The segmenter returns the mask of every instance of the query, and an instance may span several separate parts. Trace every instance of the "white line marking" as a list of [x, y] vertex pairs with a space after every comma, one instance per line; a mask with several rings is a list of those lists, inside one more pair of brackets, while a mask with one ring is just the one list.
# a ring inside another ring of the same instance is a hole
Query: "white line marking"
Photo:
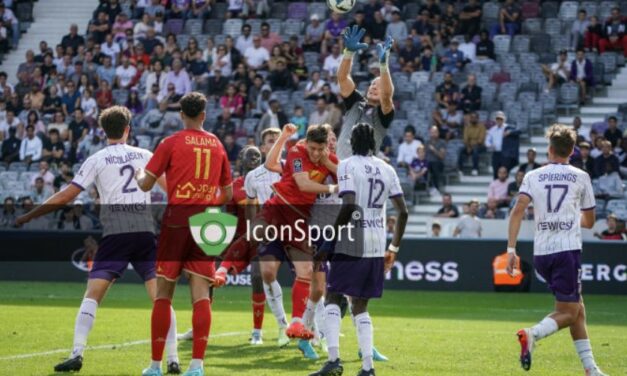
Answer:
[[[69, 353], [72, 349], [57, 349], [43, 352], [22, 354], [2, 357], [0, 357], [0, 361], [20, 359], [44, 356], [61, 353]], [[145, 339], [143, 340], [139, 340], [121, 343], [119, 344], [109, 344], [93, 346], [87, 346], [85, 350], [97, 350], [118, 348], [123, 347], [127, 347], [139, 345], [146, 344], [150, 343], [150, 340]], [[228, 337], [242, 335], [249, 333], [247, 332], [227, 332], [223, 333], [213, 334], [209, 336], [210, 340], [213, 338]]]

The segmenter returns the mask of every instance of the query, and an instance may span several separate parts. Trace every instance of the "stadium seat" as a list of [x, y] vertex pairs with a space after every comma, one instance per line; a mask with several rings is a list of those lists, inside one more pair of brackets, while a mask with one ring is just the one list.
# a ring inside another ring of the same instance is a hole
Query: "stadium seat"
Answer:
[[570, 110], [578, 108], [579, 96], [579, 86], [574, 83], [569, 82], [561, 85], [559, 89], [559, 93], [558, 108], [566, 109], [566, 115], [569, 116], [570, 114]]
[[487, 22], [495, 22], [498, 20], [500, 8], [499, 5], [493, 2], [486, 2], [483, 4], [482, 13], [483, 19]]
[[184, 28], [184, 32], [187, 34], [193, 35], [197, 35], [202, 34], [203, 30], [203, 23], [201, 19], [197, 19], [189, 18], [185, 23]]
[[617, 3], [614, 1], [602, 1], [599, 6], [598, 13], [599, 20], [602, 21], [610, 17], [612, 8], [616, 7]]
[[308, 8], [307, 3], [299, 2], [290, 2], [288, 6], [287, 13], [287, 17], [291, 19], [304, 20], [308, 18]]
[[251, 26], [251, 32], [253, 35], [258, 34], [260, 33], [261, 25], [264, 21], [263, 21], [259, 19], [248, 19], [245, 23]]
[[496, 55], [504, 54], [508, 53], [510, 48], [511, 38], [509, 35], [496, 35], [493, 40], [494, 46], [494, 51]]
[[578, 2], [574, 1], [565, 1], [561, 3], [558, 16], [559, 16], [559, 19], [566, 21], [573, 21], [576, 19], [579, 7]]
[[542, 18], [556, 18], [558, 15], [559, 6], [557, 2], [549, 1], [551, 2], [543, 2], [541, 6], [541, 14]]
[[282, 21], [279, 19], [266, 19], [265, 22], [267, 22], [270, 26], [270, 31], [279, 34], [283, 33], [282, 32]]
[[542, 20], [538, 18], [528, 18], [524, 20], [523, 25], [523, 33], [528, 34], [532, 34], [541, 33], [542, 31]]
[[165, 22], [163, 29], [163, 31], [165, 35], [170, 34], [170, 33], [178, 36], [178, 35], [182, 33], [184, 25], [183, 20], [179, 19], [170, 19]]
[[327, 11], [328, 13], [328, 8], [326, 4], [326, 3], [317, 2], [313, 2], [308, 5], [308, 15], [310, 16], [314, 14], [316, 14], [321, 18], [319, 19], [324, 20], [329, 17], [328, 16]]
[[248, 118], [244, 120], [242, 124], [243, 129], [249, 134], [254, 134], [256, 128], [259, 121], [259, 119], [255, 118]]
[[213, 2], [211, 13], [212, 18], [221, 19], [225, 19], [228, 7], [228, 5], [225, 1], [224, 3], [220, 2]]
[[283, 33], [287, 35], [299, 35], [302, 33], [303, 27], [303, 22], [299, 20], [292, 19], [288, 19], [283, 22]]
[[593, 1], [582, 1], [580, 5], [580, 9], [582, 9], [586, 10], [587, 16], [589, 17], [598, 15], [599, 4], [597, 2]]
[[525, 20], [538, 17], [540, 10], [538, 3], [534, 1], [528, 1], [524, 3], [523, 2], [521, 9], [521, 15], [523, 19], [524, 20]]
[[[223, 21], [219, 19], [208, 19], [204, 24], [204, 32], [208, 34], [213, 35], [221, 34], [222, 32], [223, 25]], [[202, 47], [204, 46], [199, 46]]]
[[23, 162], [12, 162], [9, 166], [8, 171], [19, 172], [27, 171], [28, 166]]
[[418, 14], [419, 10], [420, 7], [418, 3], [406, 3], [403, 9], [403, 12], [404, 18], [414, 20]]
[[558, 35], [552, 35], [551, 38], [551, 51], [557, 54], [560, 50], [568, 49], [570, 45], [570, 36], [567, 34], [560, 34]]
[[517, 35], [513, 37], [512, 46], [512, 52], [517, 53], [524, 53], [529, 51], [530, 47], [530, 38], [526, 35]]
[[33, 5], [32, 1], [20, 1], [15, 4], [15, 15], [19, 21], [24, 22], [34, 22], [33, 11]]
[[235, 38], [241, 35], [241, 29], [243, 25], [243, 20], [239, 19], [229, 19], [225, 21], [224, 22], [223, 29], [223, 33], [227, 35], [229, 35]]
[[120, 105], [125, 105], [128, 99], [129, 95], [129, 94], [128, 90], [124, 89], [116, 89], [112, 91], [113, 99], [114, 103]]

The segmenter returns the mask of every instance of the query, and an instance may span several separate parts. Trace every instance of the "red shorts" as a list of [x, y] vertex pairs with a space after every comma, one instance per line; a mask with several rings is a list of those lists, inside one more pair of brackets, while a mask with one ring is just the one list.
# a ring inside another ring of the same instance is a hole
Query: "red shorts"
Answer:
[[[275, 196], [265, 203], [259, 215], [267, 224], [272, 225], [279, 229], [282, 233], [277, 240], [281, 241], [284, 246], [291, 246], [308, 253], [308, 218], [309, 212], [301, 207], [292, 207], [286, 204], [279, 197]], [[287, 235], [291, 233], [291, 238]]]
[[237, 237], [221, 255], [222, 260], [220, 266], [229, 269], [234, 269], [234, 274], [238, 274], [245, 270], [252, 261], [257, 255], [257, 251], [246, 238], [246, 234], [242, 234]]
[[157, 276], [172, 281], [176, 281], [180, 276], [182, 271], [213, 281], [215, 270], [215, 263], [214, 258], [207, 255], [197, 246], [191, 234], [189, 227], [170, 227], [166, 225], [162, 225], [158, 244], [156, 270]]

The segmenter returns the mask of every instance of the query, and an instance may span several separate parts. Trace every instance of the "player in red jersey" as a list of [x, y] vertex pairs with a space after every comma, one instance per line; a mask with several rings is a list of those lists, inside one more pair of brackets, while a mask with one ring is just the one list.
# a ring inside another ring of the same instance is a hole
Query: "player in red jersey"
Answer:
[[170, 306], [177, 280], [184, 271], [188, 277], [193, 304], [192, 328], [194, 333], [191, 365], [183, 376], [200, 376], [204, 375], [203, 362], [211, 321], [211, 310], [209, 292], [215, 269], [214, 258], [205, 254], [194, 241], [189, 226], [189, 217], [203, 211], [208, 206], [219, 206], [231, 200], [233, 194], [230, 165], [224, 148], [217, 137], [202, 128], [205, 118], [206, 99], [201, 93], [189, 93], [180, 100], [181, 116], [185, 129], [165, 138], [158, 147], [145, 169], [137, 169], [136, 178], [139, 187], [144, 191], [150, 191], [158, 178], [165, 173], [168, 192], [168, 205], [163, 216], [157, 254], [157, 295], [153, 307], [151, 324], [152, 340], [152, 364], [141, 373], [145, 376], [160, 376], [165, 339], [170, 322]]
[[[313, 272], [312, 266], [313, 252], [306, 239], [297, 239], [299, 233], [308, 233], [307, 225], [311, 209], [319, 193], [333, 193], [337, 191], [337, 186], [323, 184], [328, 175], [336, 173], [338, 160], [334, 154], [329, 153], [327, 146], [328, 132], [327, 127], [313, 125], [308, 128], [306, 139], [289, 149], [283, 170], [281, 180], [273, 185], [274, 197], [267, 201], [253, 225], [253, 240], [262, 239], [266, 243], [273, 240], [267, 238], [266, 226], [271, 225], [281, 233], [294, 233], [293, 239], [280, 239], [286, 248], [288, 258], [292, 261], [296, 277], [292, 290], [292, 322], [286, 330], [287, 336], [293, 338], [312, 339], [313, 333], [305, 328], [302, 322], [302, 318], [309, 292], [310, 283]], [[283, 257], [282, 250], [273, 246], [274, 242], [262, 248], [260, 252], [262, 276], [265, 284], [274, 284]], [[282, 148], [285, 143], [294, 133], [295, 126], [287, 125], [274, 146]], [[271, 290], [272, 296], [268, 296], [268, 302], [282, 299], [280, 291]], [[282, 231], [288, 228], [292, 231]]]

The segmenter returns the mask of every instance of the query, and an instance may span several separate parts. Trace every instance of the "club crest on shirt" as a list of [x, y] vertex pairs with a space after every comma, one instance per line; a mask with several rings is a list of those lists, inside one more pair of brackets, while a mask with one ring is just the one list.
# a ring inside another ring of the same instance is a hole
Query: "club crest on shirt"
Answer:
[[296, 173], [301, 172], [303, 171], [302, 160], [300, 159], [295, 159], [293, 163], [294, 172]]

